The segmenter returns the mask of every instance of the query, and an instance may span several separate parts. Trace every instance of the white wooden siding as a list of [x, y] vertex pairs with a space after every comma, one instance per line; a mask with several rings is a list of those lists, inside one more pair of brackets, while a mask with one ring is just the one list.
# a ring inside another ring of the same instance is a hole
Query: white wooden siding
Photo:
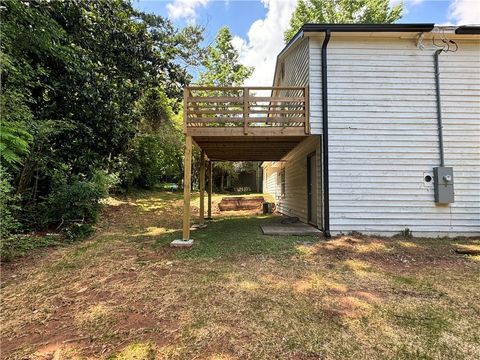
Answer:
[[[276, 209], [281, 213], [290, 216], [296, 216], [303, 222], [307, 222], [307, 156], [313, 152], [316, 152], [317, 168], [317, 203], [318, 207], [317, 214], [317, 226], [322, 227], [322, 219], [321, 176], [321, 157], [320, 138], [317, 136], [310, 136], [294, 148], [281, 162], [277, 162], [273, 167], [271, 163], [264, 164], [264, 182], [266, 185], [264, 192], [265, 192], [275, 197]], [[280, 182], [280, 173], [282, 168], [285, 168], [285, 196], [281, 197]]]
[[[309, 42], [307, 37], [298, 43], [294, 48], [290, 49], [279, 59], [277, 71], [275, 77], [274, 86], [307, 86], [309, 77], [309, 68], [308, 64], [309, 60]], [[282, 79], [282, 65], [284, 69]]]
[[[313, 136], [308, 138], [301, 143], [286, 156], [281, 162], [264, 164], [264, 192], [274, 196], [276, 204], [276, 208], [280, 213], [291, 216], [297, 216], [302, 222], [307, 222], [307, 155], [315, 151], [317, 154], [317, 177], [318, 193], [317, 203], [319, 208], [317, 211], [317, 224], [320, 228], [322, 223], [321, 174], [321, 159], [320, 140], [318, 136]], [[309, 78], [309, 38], [303, 39], [279, 58], [277, 70], [274, 83], [275, 86], [308, 86]], [[283, 166], [285, 169], [285, 197], [281, 197], [281, 190], [280, 173]], [[282, 65], [284, 77], [282, 77]]]
[[[444, 130], [445, 164], [454, 168], [455, 186], [455, 203], [445, 206], [434, 205], [433, 187], [424, 186], [424, 173], [432, 173], [432, 168], [439, 165], [433, 50], [417, 50], [414, 40], [388, 39], [344, 39], [332, 37], [328, 46], [330, 189], [330, 220], [332, 233], [356, 231], [391, 235], [408, 227], [416, 235], [434, 236], [443, 235], [480, 234], [480, 42], [460, 40], [458, 52], [440, 55], [441, 89]], [[313, 133], [321, 134], [321, 62], [320, 53], [323, 37], [310, 38], [310, 120]]]
[[273, 162], [263, 163], [263, 192], [272, 196], [275, 200], [276, 202], [277, 196], [277, 177], [278, 175], [276, 170], [274, 166], [276, 164]]

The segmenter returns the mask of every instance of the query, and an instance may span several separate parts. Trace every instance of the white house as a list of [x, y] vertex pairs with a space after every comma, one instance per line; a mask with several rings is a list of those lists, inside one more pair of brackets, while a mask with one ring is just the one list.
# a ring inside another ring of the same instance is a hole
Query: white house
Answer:
[[[436, 27], [431, 24], [350, 25], [306, 24], [278, 55], [273, 86], [309, 86], [310, 135], [277, 162], [264, 162], [264, 191], [275, 196], [277, 209], [283, 214], [295, 216], [324, 230], [327, 235], [352, 232], [391, 235], [408, 230], [416, 236], [445, 236], [480, 235], [480, 27], [471, 26], [453, 27]], [[439, 174], [434, 174], [434, 168], [439, 168]]]
[[204, 222], [205, 161], [229, 160], [234, 161], [263, 161], [263, 191], [274, 195], [278, 212], [296, 217], [323, 230], [326, 236], [356, 231], [371, 234], [392, 235], [402, 232], [420, 236], [441, 236], [480, 235], [480, 26], [436, 27], [431, 24], [305, 24], [278, 56], [273, 86], [247, 87], [186, 87], [184, 97], [184, 131], [186, 136], [183, 240], [190, 240], [190, 191], [192, 144], [196, 144], [202, 151], [200, 171], [200, 223]]

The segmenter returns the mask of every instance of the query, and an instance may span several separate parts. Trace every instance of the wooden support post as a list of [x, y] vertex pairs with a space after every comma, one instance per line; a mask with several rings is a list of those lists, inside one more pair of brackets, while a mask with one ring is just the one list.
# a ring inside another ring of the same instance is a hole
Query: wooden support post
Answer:
[[200, 200], [199, 219], [199, 223], [202, 227], [204, 224], [204, 211], [205, 205], [204, 207], [205, 201], [204, 197], [205, 189], [205, 152], [203, 149], [201, 152], [200, 166], [199, 183]]
[[246, 86], [243, 90], [243, 103], [244, 107], [243, 111], [244, 123], [244, 134], [247, 135], [248, 133], [248, 128], [249, 108], [249, 88], [246, 88]]
[[207, 215], [207, 219], [210, 220], [212, 219], [212, 201], [213, 181], [213, 162], [210, 160], [208, 163], [208, 192], [207, 190], [208, 198], [208, 203], [207, 208], [208, 206]]
[[192, 148], [192, 137], [187, 135], [185, 139], [185, 148], [184, 171], [184, 193], [183, 228], [183, 240], [190, 240], [190, 209], [191, 187], [191, 182]]
[[188, 108], [188, 101], [189, 89], [186, 87], [185, 86], [183, 93], [183, 129], [185, 134], [187, 131], [187, 126]]

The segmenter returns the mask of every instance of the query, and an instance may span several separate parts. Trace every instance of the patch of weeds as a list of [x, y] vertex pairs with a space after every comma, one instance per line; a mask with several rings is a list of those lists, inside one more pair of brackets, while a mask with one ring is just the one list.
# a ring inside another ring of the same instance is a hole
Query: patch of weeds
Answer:
[[100, 331], [104, 333], [106, 329], [112, 326], [116, 321], [116, 319], [113, 314], [111, 308], [108, 307], [102, 304], [98, 304], [89, 307], [85, 312], [76, 315], [76, 322], [80, 327], [89, 332], [96, 331]]
[[64, 259], [57, 262], [49, 267], [48, 266], [48, 270], [52, 273], [57, 273], [68, 270], [80, 268], [81, 266], [76, 262], [72, 261], [68, 259]]
[[146, 343], [133, 343], [127, 346], [119, 353], [108, 358], [110, 360], [154, 360], [156, 356], [156, 349], [153, 343], [148, 342]]
[[395, 284], [409, 288], [423, 293], [423, 295], [438, 296], [444, 295], [443, 293], [437, 290], [433, 284], [433, 283], [422, 278], [417, 275], [415, 276], [407, 276], [394, 274], [390, 274], [389, 277]]
[[413, 232], [408, 228], [406, 228], [402, 230], [397, 234], [392, 236], [394, 238], [412, 238], [413, 236]]
[[412, 276], [394, 275], [390, 275], [391, 279], [396, 283], [402, 285], [410, 285], [412, 286], [417, 284], [417, 280], [413, 277]]
[[407, 306], [401, 307], [396, 307], [391, 316], [394, 323], [402, 328], [404, 333], [414, 334], [415, 337], [419, 336], [423, 338], [425, 343], [433, 345], [437, 343], [442, 333], [448, 330], [449, 326], [449, 320], [448, 313], [443, 309], [438, 309], [430, 305], [421, 303], [415, 304], [411, 303]]
[[1, 245], [0, 252], [2, 261], [10, 261], [18, 257], [23, 256], [32, 250], [42, 248], [58, 245], [62, 243], [57, 235], [34, 236], [28, 235], [16, 235], [2, 240]]
[[54, 273], [57, 272], [85, 267], [88, 262], [97, 260], [97, 258], [91, 253], [95, 252], [104, 251], [103, 249], [109, 245], [106, 241], [101, 241], [97, 239], [97, 240], [86, 242], [88, 243], [80, 243], [72, 247], [67, 256], [64, 257], [60, 260], [48, 266], [47, 270]]

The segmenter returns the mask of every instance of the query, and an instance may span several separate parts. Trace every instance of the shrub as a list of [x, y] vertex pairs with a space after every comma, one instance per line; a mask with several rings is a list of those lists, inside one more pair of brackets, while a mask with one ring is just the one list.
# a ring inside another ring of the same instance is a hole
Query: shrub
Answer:
[[19, 199], [13, 193], [13, 188], [10, 183], [10, 177], [8, 173], [0, 166], [0, 236], [2, 240], [9, 238], [12, 234], [19, 229], [20, 225], [15, 216], [18, 209], [17, 203]]
[[161, 182], [177, 182], [181, 179], [182, 171], [182, 155], [183, 147], [177, 131], [170, 126], [163, 126], [161, 132], [146, 134], [140, 134], [132, 141], [130, 150], [127, 158], [122, 161], [122, 166], [120, 172], [124, 187], [128, 189], [135, 187], [146, 189], [151, 189]]
[[80, 176], [68, 177], [64, 175], [57, 174], [54, 178], [52, 190], [47, 197], [39, 206], [43, 226], [47, 227], [55, 225], [59, 228], [64, 228], [69, 227], [76, 223], [89, 223], [97, 221], [102, 205], [100, 200], [108, 196], [108, 191], [113, 179], [103, 171], [96, 171], [90, 179], [82, 179]]
[[0, 166], [0, 255], [2, 260], [8, 260], [11, 258], [10, 251], [11, 246], [13, 246], [16, 240], [15, 232], [17, 232], [20, 228], [20, 224], [15, 216], [18, 210], [17, 201], [18, 203], [18, 197], [13, 194], [13, 188], [10, 183], [10, 175]]

